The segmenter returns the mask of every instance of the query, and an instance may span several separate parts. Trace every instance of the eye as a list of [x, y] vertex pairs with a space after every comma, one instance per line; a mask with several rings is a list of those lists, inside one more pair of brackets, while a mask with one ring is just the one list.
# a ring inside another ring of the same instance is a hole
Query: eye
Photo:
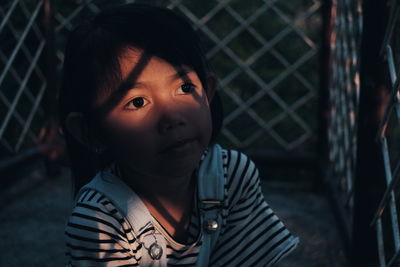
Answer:
[[141, 108], [148, 104], [146, 99], [142, 97], [137, 97], [129, 101], [125, 106], [125, 108], [130, 109], [134, 109], [136, 110]]
[[195, 85], [191, 83], [185, 83], [179, 87], [178, 90], [178, 91], [182, 91], [184, 93], [182, 94], [187, 94], [193, 92], [195, 89]]

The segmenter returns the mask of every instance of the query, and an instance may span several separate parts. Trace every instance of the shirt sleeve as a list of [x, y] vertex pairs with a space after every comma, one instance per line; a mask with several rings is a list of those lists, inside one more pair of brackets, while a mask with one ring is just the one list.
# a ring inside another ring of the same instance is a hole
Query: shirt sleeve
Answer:
[[212, 266], [272, 266], [296, 248], [299, 242], [299, 238], [292, 235], [291, 233], [277, 216], [265, 200], [261, 188], [259, 172], [253, 161], [244, 154], [234, 150], [227, 150], [227, 177], [226, 188], [227, 194], [228, 210], [224, 217], [223, 227], [215, 249], [212, 256]]
[[112, 203], [99, 193], [93, 190], [88, 190], [82, 194], [66, 223], [65, 234], [66, 249], [65, 253], [68, 259], [68, 266], [108, 266], [139, 266], [134, 249], [134, 240], [130, 234], [130, 230], [121, 214], [116, 210]]

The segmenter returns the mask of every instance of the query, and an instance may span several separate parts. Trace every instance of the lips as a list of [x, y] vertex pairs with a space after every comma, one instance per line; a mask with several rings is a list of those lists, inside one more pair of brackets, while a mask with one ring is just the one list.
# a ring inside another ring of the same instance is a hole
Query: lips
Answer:
[[183, 139], [175, 141], [174, 141], [165, 147], [161, 152], [162, 153], [166, 153], [174, 151], [179, 151], [183, 149], [188, 146], [191, 142], [195, 141], [195, 138], [185, 138], [187, 139]]

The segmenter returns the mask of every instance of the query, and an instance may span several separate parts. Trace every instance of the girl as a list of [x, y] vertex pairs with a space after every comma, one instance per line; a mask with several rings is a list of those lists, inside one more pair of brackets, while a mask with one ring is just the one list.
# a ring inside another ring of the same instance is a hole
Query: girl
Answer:
[[[166, 266], [259, 266], [271, 266], [290, 253], [300, 241], [289, 232], [265, 201], [261, 191], [259, 173], [253, 162], [244, 154], [234, 150], [222, 149], [214, 142], [222, 123], [222, 111], [216, 87], [216, 80], [209, 72], [198, 39], [190, 25], [184, 18], [167, 9], [145, 5], [129, 4], [102, 11], [92, 19], [83, 23], [72, 31], [65, 50], [64, 76], [59, 98], [61, 123], [66, 140], [74, 180], [75, 204], [66, 225], [66, 246], [69, 266]], [[103, 183], [103, 189], [84, 187], [89, 181], [91, 185]]]

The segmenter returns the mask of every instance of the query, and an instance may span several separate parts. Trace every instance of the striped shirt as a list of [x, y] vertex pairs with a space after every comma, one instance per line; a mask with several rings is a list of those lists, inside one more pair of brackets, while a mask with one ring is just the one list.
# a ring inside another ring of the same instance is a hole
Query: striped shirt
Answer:
[[[244, 154], [235, 150], [228, 150], [222, 149], [223, 157], [225, 185], [225, 205], [222, 209], [222, 219], [221, 231], [214, 249], [211, 254], [210, 266], [271, 266], [294, 250], [299, 242], [298, 237], [293, 236], [265, 201], [261, 190], [259, 173], [253, 161]], [[71, 214], [66, 223], [65, 233], [66, 241], [66, 254], [69, 261], [67, 266], [140, 266], [139, 251], [145, 249], [141, 244], [136, 241], [135, 235], [127, 220], [105, 196], [93, 189], [89, 189], [81, 195], [73, 209]], [[176, 242], [157, 220], [153, 220], [154, 230], [159, 232], [165, 237], [167, 245], [167, 256], [168, 266], [194, 266], [202, 243], [202, 238], [197, 202], [197, 193], [194, 197], [194, 204], [188, 229], [189, 238], [186, 244]], [[118, 170], [113, 163], [108, 170], [118, 175]], [[201, 159], [203, 159], [208, 150], [206, 150]]]

